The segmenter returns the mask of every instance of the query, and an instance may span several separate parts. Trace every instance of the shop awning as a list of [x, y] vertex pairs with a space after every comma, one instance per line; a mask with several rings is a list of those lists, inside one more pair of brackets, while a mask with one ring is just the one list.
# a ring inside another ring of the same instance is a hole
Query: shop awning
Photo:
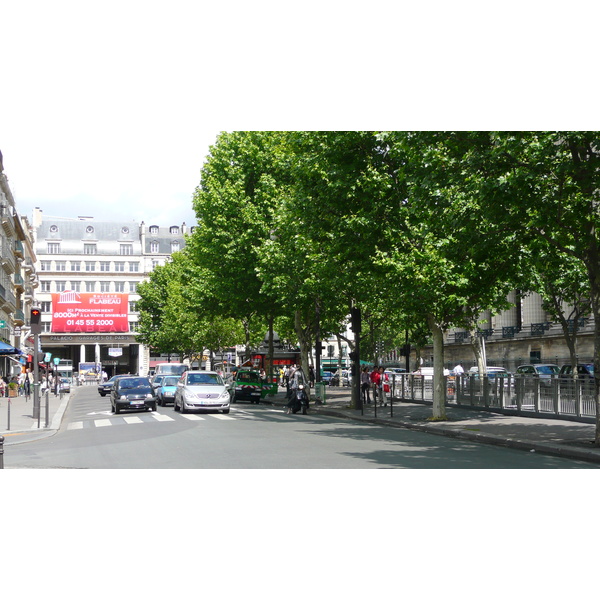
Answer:
[[0, 355], [7, 355], [11, 354], [18, 355], [22, 354], [21, 350], [18, 349], [4, 342], [0, 341]]

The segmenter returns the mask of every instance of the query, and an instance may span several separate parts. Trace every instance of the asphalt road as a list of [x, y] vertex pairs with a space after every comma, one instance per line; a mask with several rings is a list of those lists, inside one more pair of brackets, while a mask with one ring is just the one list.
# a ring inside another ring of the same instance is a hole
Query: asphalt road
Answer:
[[82, 391], [71, 401], [59, 432], [51, 437], [6, 448], [4, 468], [159, 469], [359, 469], [386, 468], [433, 469], [495, 469], [598, 468], [588, 463], [505, 448], [472, 443], [411, 431], [351, 421], [324, 415], [287, 415], [280, 409], [267, 405], [234, 404], [229, 415], [219, 413], [182, 415], [171, 407], [160, 407], [157, 412], [126, 412], [117, 416], [111, 413], [108, 397], [101, 398], [94, 387]]

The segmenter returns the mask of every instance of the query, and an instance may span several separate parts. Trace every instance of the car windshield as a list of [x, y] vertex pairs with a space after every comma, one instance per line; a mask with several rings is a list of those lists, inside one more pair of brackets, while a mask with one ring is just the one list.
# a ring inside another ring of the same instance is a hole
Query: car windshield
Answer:
[[536, 369], [539, 374], [549, 375], [553, 375], [558, 374], [561, 370], [557, 367], [559, 366], [547, 365], [543, 365], [541, 366], [537, 366]]
[[176, 386], [179, 379], [179, 377], [175, 376], [169, 376], [164, 378], [162, 382], [162, 386]]
[[240, 382], [260, 382], [260, 377], [258, 373], [254, 372], [242, 372], [238, 374], [237, 381]]
[[190, 373], [187, 378], [187, 385], [223, 385], [222, 379], [218, 374], [214, 373]]
[[150, 385], [148, 379], [144, 378], [133, 378], [131, 379], [127, 379], [123, 380], [120, 384], [120, 389], [131, 389], [141, 387], [147, 387]]

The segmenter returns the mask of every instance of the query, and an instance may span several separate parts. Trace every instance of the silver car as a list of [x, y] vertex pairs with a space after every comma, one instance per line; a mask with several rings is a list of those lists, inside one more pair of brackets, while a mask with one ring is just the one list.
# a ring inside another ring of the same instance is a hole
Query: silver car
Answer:
[[220, 410], [224, 413], [230, 413], [230, 396], [229, 391], [222, 378], [218, 373], [209, 371], [186, 371], [178, 381], [174, 401], [174, 410], [186, 413], [192, 410], [196, 411], [205, 410]]

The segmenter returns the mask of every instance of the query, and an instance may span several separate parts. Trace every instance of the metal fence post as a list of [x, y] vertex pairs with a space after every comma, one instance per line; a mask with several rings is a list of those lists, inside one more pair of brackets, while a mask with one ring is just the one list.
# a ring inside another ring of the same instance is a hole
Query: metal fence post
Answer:
[[4, 469], [4, 436], [0, 436], [0, 469]]
[[535, 376], [534, 381], [534, 411], [536, 414], [539, 413], [540, 389], [540, 378]]

